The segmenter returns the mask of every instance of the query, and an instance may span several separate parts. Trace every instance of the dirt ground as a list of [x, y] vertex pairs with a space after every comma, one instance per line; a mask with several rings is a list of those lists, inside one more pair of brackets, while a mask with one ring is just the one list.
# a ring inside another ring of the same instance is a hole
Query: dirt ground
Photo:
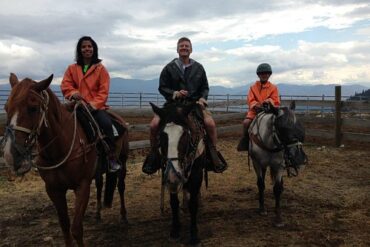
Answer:
[[[268, 211], [268, 216], [259, 216], [256, 211], [258, 206], [256, 179], [253, 170], [249, 171], [246, 154], [236, 152], [235, 147], [238, 141], [233, 136], [221, 139], [219, 147], [229, 164], [229, 169], [222, 174], [209, 173], [209, 188], [202, 187], [202, 201], [198, 218], [199, 235], [202, 241], [202, 246], [370, 246], [370, 153], [369, 149], [360, 149], [326, 147], [311, 145], [305, 147], [310, 162], [305, 171], [295, 178], [285, 178], [285, 190], [282, 196], [282, 207], [285, 224], [284, 228], [278, 229], [272, 226], [274, 204], [270, 180], [266, 180], [266, 204]], [[167, 194], [164, 216], [159, 211], [160, 175], [146, 176], [141, 171], [141, 165], [145, 151], [136, 151], [131, 153], [128, 166], [126, 197], [129, 225], [125, 227], [119, 224], [119, 205], [117, 192], [114, 201], [113, 208], [102, 211], [102, 221], [98, 223], [94, 219], [96, 202], [94, 183], [92, 183], [92, 191], [84, 222], [84, 235], [87, 246], [184, 246], [189, 237], [189, 214], [181, 212], [182, 227], [181, 238], [176, 242], [169, 239], [171, 215]], [[34, 171], [23, 177], [10, 182], [4, 171], [0, 176], [0, 246], [63, 246], [63, 239], [55, 211], [45, 192], [41, 178]], [[68, 192], [70, 214], [73, 214], [73, 192]]]

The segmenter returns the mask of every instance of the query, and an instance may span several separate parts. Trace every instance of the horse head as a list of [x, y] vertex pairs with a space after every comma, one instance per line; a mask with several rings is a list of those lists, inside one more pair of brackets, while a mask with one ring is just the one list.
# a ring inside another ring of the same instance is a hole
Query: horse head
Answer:
[[179, 191], [187, 180], [191, 172], [191, 167], [196, 157], [196, 152], [203, 144], [201, 133], [198, 127], [194, 122], [194, 118], [191, 117], [191, 113], [194, 108], [199, 106], [195, 102], [190, 104], [173, 103], [166, 104], [162, 109], [151, 103], [152, 108], [154, 113], [160, 117], [159, 129], [160, 151], [165, 168], [164, 177], [167, 187], [171, 193], [175, 193]]
[[4, 158], [7, 165], [13, 168], [18, 175], [22, 175], [30, 170], [32, 163], [32, 159], [31, 155], [33, 147], [36, 142], [38, 136], [43, 125], [47, 125], [46, 114], [48, 107], [49, 96], [45, 90], [49, 87], [53, 77], [53, 74], [46, 79], [39, 82], [26, 78], [21, 81], [19, 81], [16, 75], [11, 73], [9, 80], [12, 88], [7, 102], [4, 107], [7, 114], [7, 125], [5, 129], [4, 139]]
[[299, 168], [307, 163], [307, 157], [302, 148], [302, 144], [305, 138], [305, 131], [304, 127], [300, 121], [296, 117], [295, 112], [295, 101], [292, 101], [289, 107], [282, 107], [277, 109], [276, 116], [275, 123], [274, 123], [278, 136], [285, 147], [285, 150], [288, 161], [295, 167]]

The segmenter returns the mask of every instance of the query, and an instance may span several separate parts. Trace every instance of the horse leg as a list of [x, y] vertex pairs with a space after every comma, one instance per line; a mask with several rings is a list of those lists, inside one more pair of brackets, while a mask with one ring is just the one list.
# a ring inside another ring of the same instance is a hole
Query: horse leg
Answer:
[[124, 163], [122, 163], [122, 168], [119, 172], [118, 170], [118, 185], [117, 185], [120, 197], [120, 201], [121, 205], [120, 204], [121, 223], [125, 225], [127, 225], [128, 224], [126, 207], [125, 206], [125, 196], [124, 194], [125, 190], [125, 186], [126, 168], [126, 164]]
[[258, 211], [260, 215], [267, 215], [267, 213], [264, 202], [264, 198], [265, 182], [265, 178], [266, 170], [265, 168], [261, 168], [258, 173], [256, 169], [257, 179], [257, 183], [259, 194], [258, 193], [259, 199], [259, 209]]
[[85, 213], [89, 198], [90, 190], [90, 185], [91, 181], [89, 180], [83, 180], [80, 185], [75, 191], [75, 214], [74, 216], [72, 225], [71, 230], [72, 235], [77, 242], [78, 246], [80, 247], [84, 246], [83, 239], [83, 218]]
[[197, 219], [198, 207], [199, 201], [198, 203], [199, 196], [198, 198], [199, 190], [195, 190], [190, 193], [189, 208], [191, 218], [190, 233], [190, 243], [191, 245], [195, 245], [200, 243], [200, 240], [198, 236]]
[[200, 244], [200, 240], [198, 236], [197, 220], [197, 216], [199, 203], [199, 199], [200, 191], [202, 180], [202, 174], [203, 176], [202, 170], [198, 170], [198, 171], [194, 170], [192, 174], [194, 177], [191, 176], [189, 179], [189, 191], [190, 193], [189, 208], [191, 220], [190, 231], [190, 245], [195, 245]]
[[[97, 200], [96, 211], [96, 215], [95, 217], [97, 221], [100, 221], [101, 219], [101, 214], [102, 204], [101, 200], [103, 184], [103, 175], [101, 171], [100, 166], [98, 166], [96, 170], [95, 179], [96, 192]], [[99, 159], [100, 161], [100, 158]]]
[[276, 217], [274, 222], [274, 226], [277, 227], [283, 227], [284, 225], [281, 214], [280, 202], [281, 194], [283, 191], [283, 179], [281, 176], [275, 178], [275, 181], [273, 189], [275, 200], [275, 215]]
[[172, 223], [171, 227], [170, 238], [174, 239], [178, 239], [180, 235], [179, 233], [180, 231], [179, 211], [179, 201], [177, 193], [171, 193], [170, 196], [170, 202], [172, 213]]
[[70, 222], [68, 214], [68, 210], [66, 196], [66, 190], [56, 190], [46, 186], [46, 190], [49, 197], [53, 203], [57, 211], [59, 222], [62, 230], [65, 243], [65, 246], [70, 247], [73, 243], [73, 239], [70, 230]]

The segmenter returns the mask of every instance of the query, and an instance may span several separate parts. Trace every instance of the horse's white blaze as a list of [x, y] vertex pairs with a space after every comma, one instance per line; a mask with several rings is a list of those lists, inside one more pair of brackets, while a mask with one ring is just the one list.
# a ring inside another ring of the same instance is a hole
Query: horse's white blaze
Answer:
[[[181, 137], [183, 133], [184, 132], [182, 127], [178, 125], [172, 123], [168, 123], [165, 128], [164, 131], [168, 136], [168, 144], [167, 157], [173, 159], [179, 158], [178, 157], [178, 144]], [[173, 170], [170, 170], [167, 178], [169, 182], [177, 187], [180, 183], [179, 179]], [[178, 173], [182, 173], [182, 170], [179, 164], [178, 160], [173, 160], [172, 163], [174, 168]], [[175, 191], [178, 189], [176, 188], [170, 188], [170, 191]]]
[[[11, 149], [12, 141], [9, 136], [8, 136], [6, 140], [5, 139], [4, 156], [5, 164], [8, 166], [12, 166], [14, 162], [13, 155], [12, 157]], [[18, 112], [16, 112], [13, 116], [10, 121], [10, 125], [12, 126], [16, 126], [17, 124]]]
[[183, 129], [181, 126], [173, 124], [167, 124], [166, 128], [164, 130], [165, 134], [166, 132], [168, 136], [168, 157], [171, 158], [178, 158], [178, 143], [183, 133]]

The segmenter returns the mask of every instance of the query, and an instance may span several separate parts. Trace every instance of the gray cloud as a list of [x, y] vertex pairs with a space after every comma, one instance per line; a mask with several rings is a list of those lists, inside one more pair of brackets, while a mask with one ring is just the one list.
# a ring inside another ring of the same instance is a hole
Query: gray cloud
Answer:
[[[253, 81], [255, 77], [255, 69], [258, 63], [269, 61], [274, 67], [274, 75], [278, 80], [293, 81], [305, 75], [308, 81], [323, 82], [334, 73], [335, 68], [343, 68], [343, 81], [352, 78], [348, 75], [351, 65], [357, 74], [365, 75], [356, 69], [369, 64], [369, 42], [356, 42], [355, 37], [352, 46], [338, 40], [325, 43], [303, 42], [292, 48], [287, 49], [278, 44], [264, 46], [265, 38], [320, 28], [337, 29], [350, 28], [358, 21], [369, 21], [370, 6], [367, 0], [286, 1], [280, 0], [268, 1], [238, 0], [226, 2], [222, 0], [207, 1], [189, 0], [185, 2], [171, 1], [150, 1], [92, 0], [88, 2], [67, 0], [63, 1], [34, 0], [22, 2], [22, 9], [19, 2], [0, 3], [0, 59], [7, 62], [0, 64], [0, 78], [6, 78], [10, 71], [18, 72], [22, 75], [42, 78], [51, 73], [61, 78], [68, 64], [73, 63], [76, 41], [83, 35], [90, 35], [98, 42], [100, 56], [112, 75], [144, 79], [157, 78], [163, 66], [176, 56], [176, 40], [182, 36], [189, 36], [193, 41], [195, 48], [192, 56], [204, 64], [208, 75], [216, 84], [235, 85]], [[211, 46], [215, 43], [219, 44], [217, 50]], [[250, 45], [253, 40], [256, 45]]]

